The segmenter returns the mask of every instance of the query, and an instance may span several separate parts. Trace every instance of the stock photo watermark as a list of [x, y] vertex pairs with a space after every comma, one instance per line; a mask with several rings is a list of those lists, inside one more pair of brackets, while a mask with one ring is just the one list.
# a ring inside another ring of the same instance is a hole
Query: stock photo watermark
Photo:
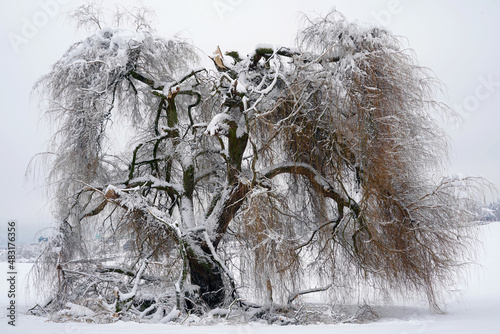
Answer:
[[500, 81], [496, 81], [491, 74], [486, 77], [482, 76], [478, 77], [477, 81], [478, 83], [474, 89], [473, 93], [464, 98], [461, 104], [457, 104], [453, 106], [454, 111], [455, 111], [464, 119], [468, 118], [471, 114], [479, 109], [481, 105], [481, 103], [491, 98], [500, 87]]
[[12, 47], [17, 54], [21, 51], [22, 46], [26, 45], [39, 34], [41, 30], [45, 28], [50, 23], [51, 19], [57, 16], [61, 11], [62, 6], [69, 3], [71, 0], [42, 0], [38, 2], [38, 8], [32, 15], [24, 16], [20, 19], [17, 30], [15, 32], [11, 31], [6, 35]]
[[8, 300], [7, 313], [7, 320], [8, 324], [12, 326], [16, 326], [17, 314], [16, 309], [16, 305], [17, 281], [16, 254], [16, 221], [9, 221], [7, 224], [7, 270], [6, 274], [7, 278], [7, 296]]
[[213, 2], [213, 6], [219, 18], [219, 19], [223, 20], [226, 18], [226, 14], [233, 12], [236, 9], [243, 3], [243, 0], [216, 0]]
[[384, 26], [388, 26], [392, 21], [394, 16], [401, 14], [404, 10], [403, 1], [399, 0], [388, 0], [386, 4], [385, 8], [375, 11], [371, 11], [371, 15], [380, 25]]

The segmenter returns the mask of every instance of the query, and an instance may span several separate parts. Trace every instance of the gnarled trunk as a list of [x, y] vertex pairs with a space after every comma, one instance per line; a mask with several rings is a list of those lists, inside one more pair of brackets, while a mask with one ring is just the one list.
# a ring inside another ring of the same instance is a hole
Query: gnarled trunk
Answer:
[[226, 288], [223, 277], [223, 272], [213, 257], [207, 245], [199, 241], [195, 251], [193, 248], [187, 250], [187, 256], [189, 264], [191, 283], [195, 285], [199, 286], [200, 299], [211, 309], [217, 308], [223, 303], [226, 296]]

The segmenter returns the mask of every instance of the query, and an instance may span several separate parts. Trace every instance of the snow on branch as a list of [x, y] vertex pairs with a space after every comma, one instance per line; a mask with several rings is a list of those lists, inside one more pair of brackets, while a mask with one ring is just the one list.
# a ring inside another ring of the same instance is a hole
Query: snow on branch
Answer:
[[[114, 295], [102, 282], [118, 284], [111, 276], [123, 281], [116, 290], [116, 302], [110, 312], [153, 321], [178, 321], [180, 314], [222, 309], [239, 301], [232, 272], [237, 273], [251, 299], [272, 290], [276, 302], [289, 305], [299, 296], [328, 290], [331, 286], [302, 290], [310, 272], [313, 283], [330, 279], [349, 297], [361, 290], [352, 285], [362, 282], [384, 293], [393, 290], [404, 295], [415, 292], [424, 294], [435, 307], [438, 288], [448, 286], [461, 264], [470, 260], [474, 247], [470, 223], [486, 184], [479, 179], [457, 177], [434, 180], [444, 165], [448, 148], [445, 137], [432, 116], [433, 111], [448, 111], [435, 101], [433, 78], [388, 30], [351, 24], [338, 12], [313, 20], [297, 34], [298, 49], [259, 43], [251, 54], [242, 58], [236, 50], [224, 54], [218, 46], [213, 58], [215, 70], [199, 67], [196, 48], [179, 38], [165, 39], [146, 29], [144, 12], [137, 13], [137, 31], [100, 26], [100, 19], [90, 6], [80, 9], [82, 24], [97, 24], [98, 31], [70, 47], [35, 87], [46, 97], [42, 108], [56, 129], [47, 151], [52, 153], [48, 178], [59, 222], [58, 231], [44, 257], [48, 274], [58, 278], [53, 297], [63, 306], [69, 297], [82, 302], [93, 293], [111, 301]], [[139, 305], [132, 303], [141, 288], [154, 289], [167, 291]], [[144, 253], [154, 254], [156, 264], [152, 276], [145, 275]], [[95, 259], [96, 252], [113, 255], [107, 260]], [[154, 277], [171, 277], [168, 284]], [[94, 259], [88, 264], [74, 259]]]
[[294, 300], [298, 297], [302, 295], [319, 292], [327, 291], [333, 284], [330, 284], [330, 285], [323, 287], [309, 289], [296, 292], [293, 292], [288, 298], [287, 305], [290, 306]]
[[352, 199], [347, 197], [334, 189], [324, 177], [315, 169], [310, 165], [305, 163], [289, 162], [285, 162], [276, 164], [261, 170], [259, 173], [265, 178], [270, 179], [278, 175], [285, 173], [305, 176], [311, 183], [320, 187], [324, 196], [331, 198], [341, 205], [346, 206], [353, 210], [357, 214], [359, 214], [359, 208], [356, 202]]

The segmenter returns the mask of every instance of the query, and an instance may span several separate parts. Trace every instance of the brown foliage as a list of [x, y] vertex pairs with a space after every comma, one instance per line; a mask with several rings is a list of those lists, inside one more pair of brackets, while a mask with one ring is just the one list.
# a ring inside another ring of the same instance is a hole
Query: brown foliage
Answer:
[[[257, 118], [254, 125], [259, 143], [259, 162], [266, 166], [286, 161], [309, 165], [318, 175], [311, 177], [295, 174], [272, 179], [272, 191], [264, 192], [251, 200], [241, 219], [245, 248], [253, 250], [256, 273], [264, 277], [271, 275], [277, 281], [286, 269], [289, 280], [298, 282], [308, 268], [314, 267], [323, 278], [348, 291], [353, 279], [360, 279], [385, 295], [387, 291], [412, 292], [425, 294], [431, 306], [438, 310], [438, 295], [474, 256], [475, 232], [469, 223], [474, 220], [473, 207], [487, 185], [483, 180], [475, 178], [445, 178], [440, 180], [435, 176], [447, 162], [447, 138], [430, 114], [438, 112], [450, 113], [447, 107], [434, 101], [438, 85], [428, 70], [419, 66], [410, 51], [404, 50], [397, 38], [380, 29], [365, 29], [349, 23], [338, 13], [332, 13], [329, 17], [315, 21], [299, 35], [300, 45], [305, 52], [290, 65], [296, 71], [287, 89], [283, 90], [277, 104]], [[343, 195], [343, 200], [325, 198], [324, 182], [317, 182], [318, 176]], [[287, 236], [291, 240], [275, 244], [270, 236], [276, 234]], [[274, 204], [276, 193], [280, 193], [280, 213]], [[297, 247], [298, 240], [306, 243]]]

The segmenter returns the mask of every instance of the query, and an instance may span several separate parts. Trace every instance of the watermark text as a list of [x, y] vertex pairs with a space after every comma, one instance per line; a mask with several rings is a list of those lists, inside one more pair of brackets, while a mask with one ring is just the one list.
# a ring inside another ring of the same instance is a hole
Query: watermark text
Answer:
[[10, 220], [7, 224], [7, 279], [7, 297], [9, 301], [7, 308], [7, 321], [10, 326], [15, 326], [17, 317], [16, 308], [17, 277], [16, 262], [16, 222]]
[[7, 35], [8, 40], [16, 53], [20, 52], [22, 46], [28, 44], [30, 40], [36, 37], [42, 29], [46, 27], [49, 23], [51, 18], [53, 18], [61, 11], [61, 5], [69, 3], [69, 0], [40, 0], [38, 3], [39, 7], [38, 10], [28, 17], [22, 17], [20, 20], [19, 29], [15, 32], [9, 32]]
[[243, 3], [243, 0], [215, 0], [213, 3], [214, 8], [217, 14], [221, 20], [225, 19], [227, 13], [232, 12], [239, 6]]

